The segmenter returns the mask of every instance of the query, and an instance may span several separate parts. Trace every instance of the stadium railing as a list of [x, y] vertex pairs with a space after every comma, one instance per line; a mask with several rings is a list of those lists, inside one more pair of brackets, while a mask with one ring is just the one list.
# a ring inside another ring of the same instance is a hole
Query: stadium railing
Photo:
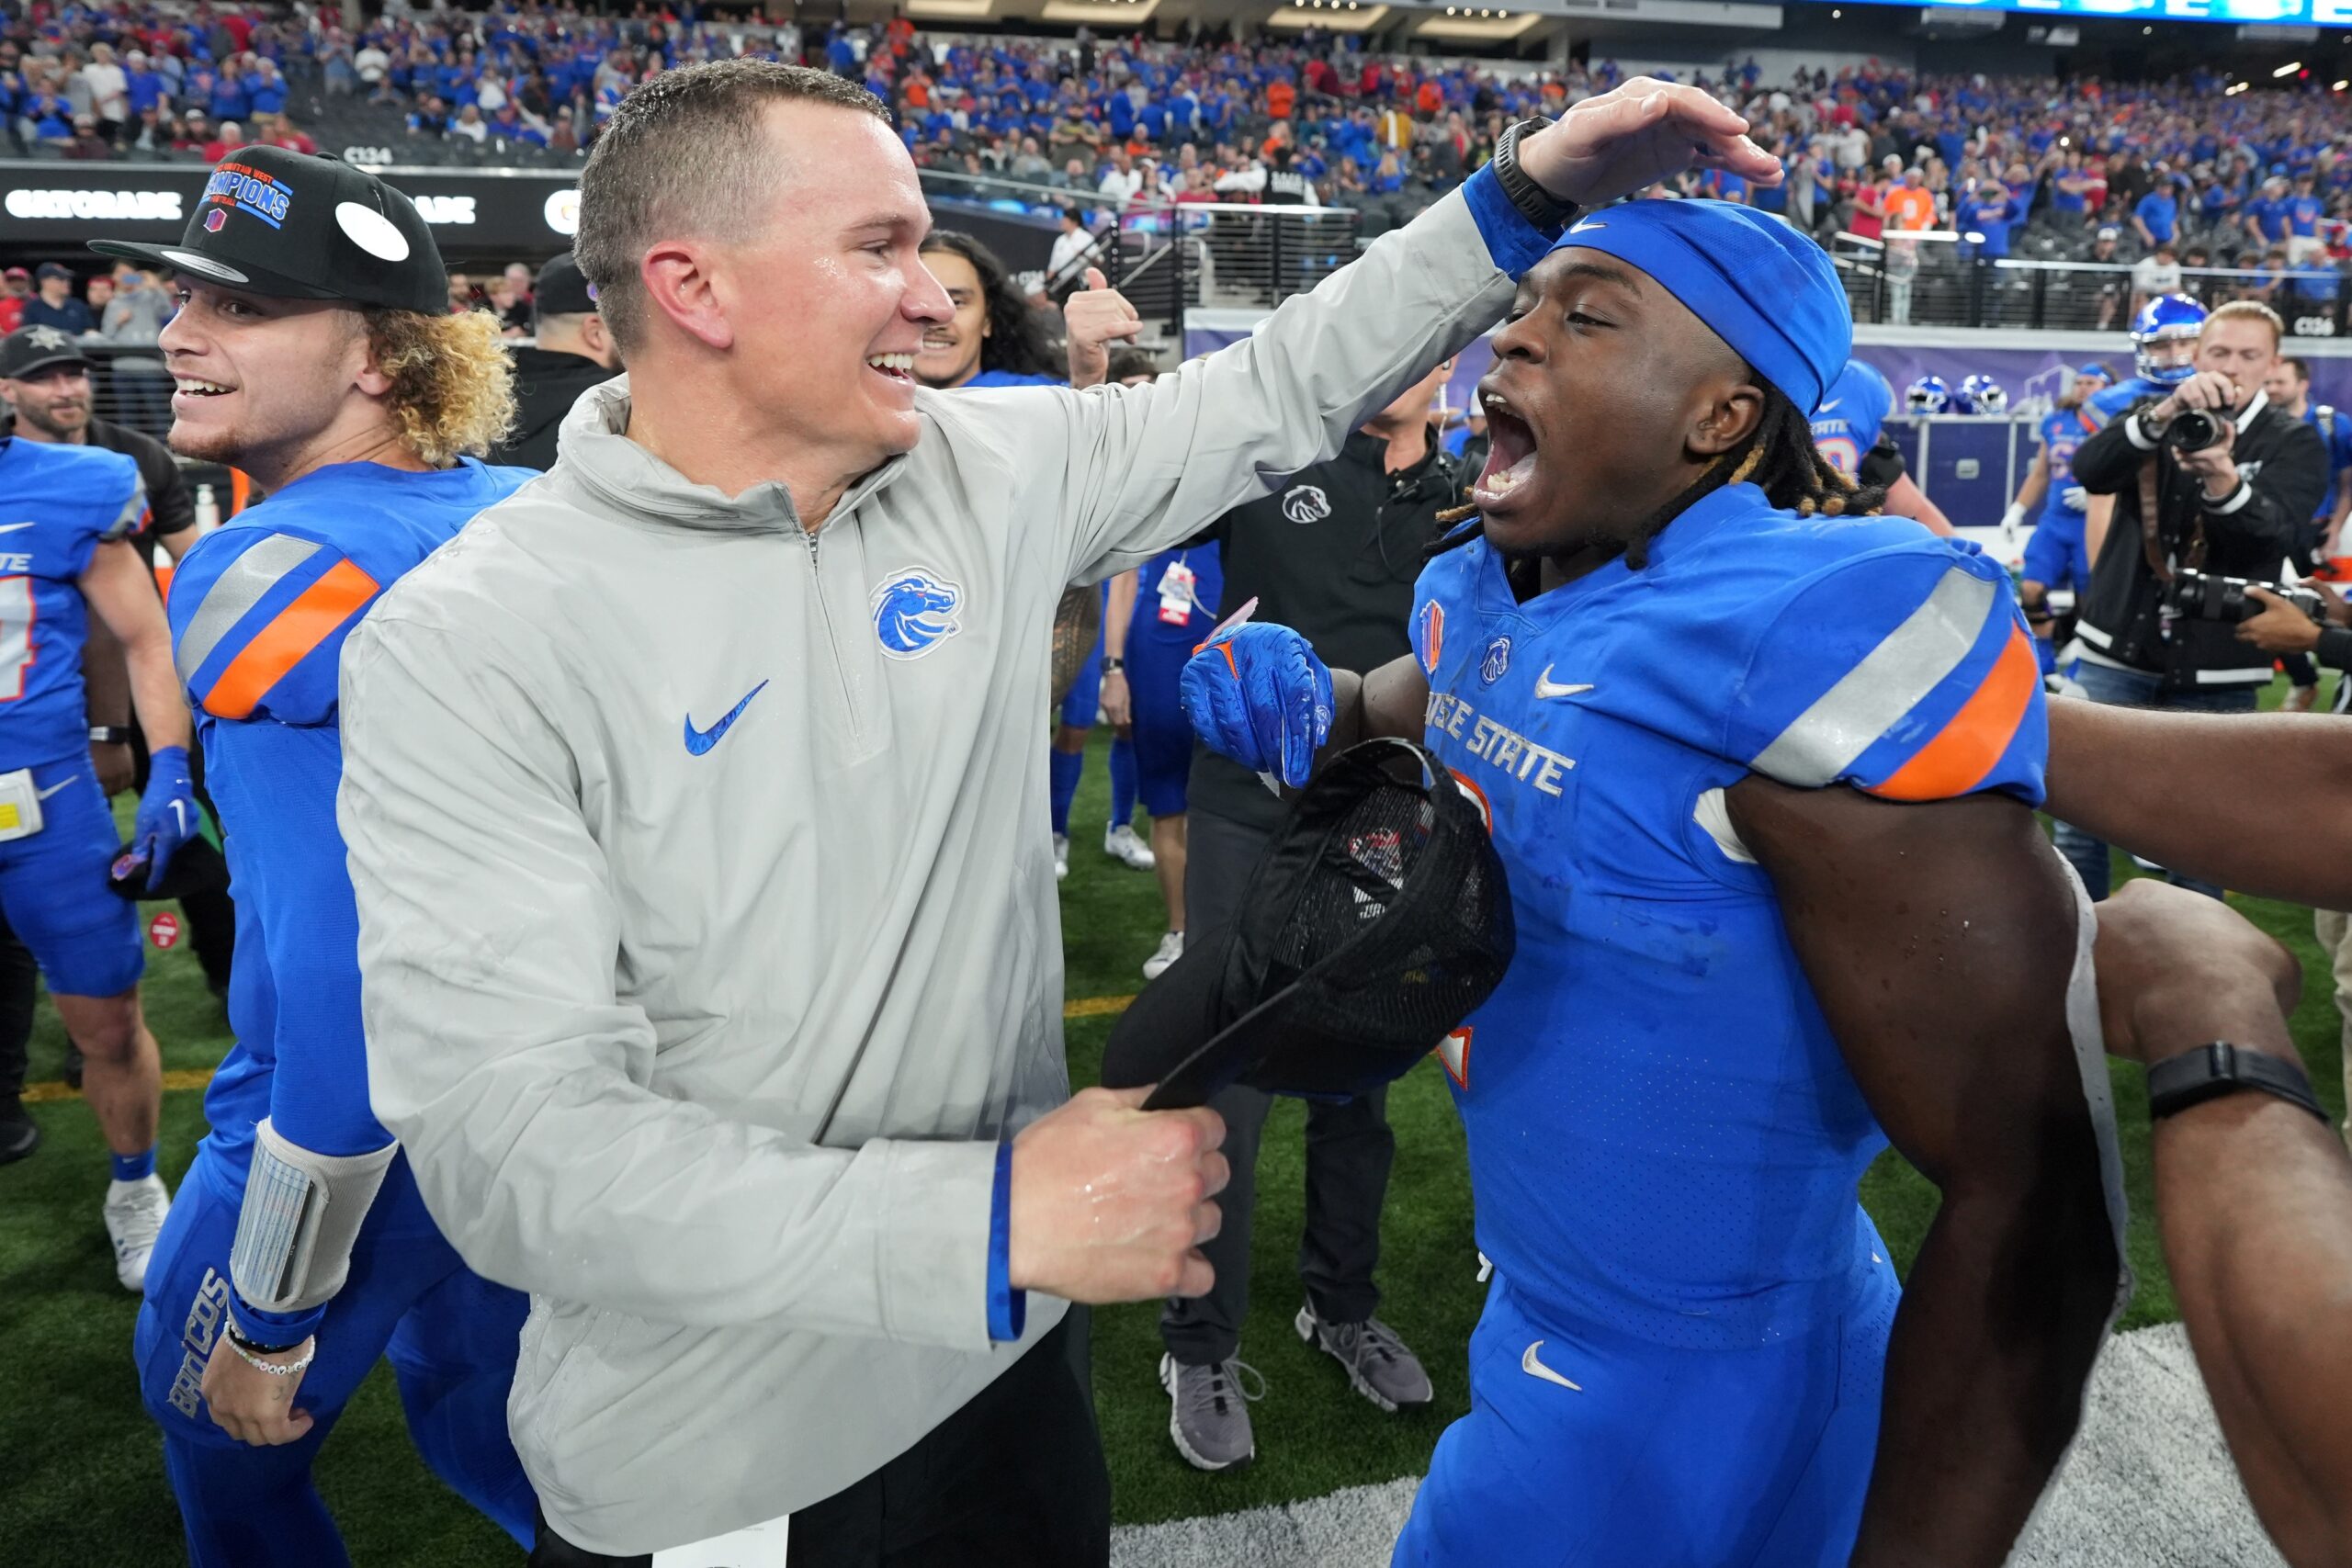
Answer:
[[1185, 311], [1194, 308], [1267, 310], [1307, 289], [1354, 257], [1361, 215], [1348, 209], [1124, 200], [1095, 191], [1028, 184], [998, 177], [926, 170], [921, 175], [926, 196], [939, 210], [965, 207], [1013, 218], [1042, 220], [1078, 207], [1099, 243], [1094, 251], [1038, 281], [1045, 293], [1058, 300], [1080, 285], [1085, 265], [1101, 265], [1111, 285], [1125, 293], [1147, 322], [1159, 327], [1165, 343], [1182, 343]]
[[[2022, 257], [1980, 258], [1965, 233], [1930, 230], [1876, 239], [1839, 231], [1830, 244], [1858, 323], [1996, 329], [2125, 330], [2129, 323], [2133, 293], [2132, 264]], [[2346, 332], [2345, 292], [2349, 279], [2333, 266], [2305, 266], [2278, 269], [2183, 268], [2184, 286], [2210, 303], [2218, 304], [2248, 285], [2263, 290], [2296, 337], [2332, 339]], [[1917, 263], [1905, 300], [1903, 268], [1889, 265], [1891, 246], [1913, 246]]]

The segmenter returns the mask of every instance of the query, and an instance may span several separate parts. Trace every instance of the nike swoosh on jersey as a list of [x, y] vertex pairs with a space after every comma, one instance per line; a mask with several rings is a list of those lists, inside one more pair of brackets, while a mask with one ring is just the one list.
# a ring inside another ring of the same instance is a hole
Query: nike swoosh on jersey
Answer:
[[1522, 1355], [1521, 1363], [1522, 1371], [1532, 1376], [1577, 1392], [1584, 1392], [1579, 1385], [1543, 1363], [1538, 1353], [1544, 1341], [1540, 1339], [1530, 1344]]
[[1815, 411], [1816, 413], [1826, 413], [1838, 408], [1842, 403], [1842, 399], [1827, 400], [1820, 404]]
[[17, 531], [36, 525], [36, 520], [15, 523], [5, 525], [0, 525], [0, 534]]
[[77, 773], [46, 789], [36, 792], [36, 800], [45, 801], [74, 783], [78, 782], [82, 775]]
[[1534, 694], [1540, 701], [1568, 696], [1594, 690], [1593, 683], [1556, 683], [1550, 680], [1552, 666], [1548, 664], [1534, 683]]
[[685, 748], [691, 755], [701, 756], [712, 750], [750, 704], [769, 682], [763, 680], [728, 711], [724, 716], [707, 730], [697, 730], [692, 722], [690, 714], [685, 716], [684, 738]]

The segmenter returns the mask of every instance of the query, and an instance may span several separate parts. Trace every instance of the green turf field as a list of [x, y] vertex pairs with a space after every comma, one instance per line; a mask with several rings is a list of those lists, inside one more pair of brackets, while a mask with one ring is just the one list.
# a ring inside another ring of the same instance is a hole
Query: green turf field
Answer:
[[[1349, 1392], [1340, 1369], [1300, 1345], [1289, 1323], [1300, 1302], [1294, 1260], [1302, 1205], [1299, 1107], [1278, 1107], [1265, 1137], [1254, 1246], [1254, 1305], [1241, 1356], [1265, 1375], [1269, 1394], [1253, 1411], [1261, 1460], [1243, 1472], [1204, 1476], [1182, 1463], [1166, 1439], [1167, 1402], [1157, 1382], [1156, 1307], [1108, 1309], [1095, 1314], [1095, 1387], [1122, 1524], [1225, 1512], [1420, 1472], [1440, 1429], [1467, 1405], [1462, 1355], [1479, 1304], [1461, 1131], [1435, 1064], [1425, 1064], [1396, 1088], [1389, 1100], [1400, 1144], [1385, 1233], [1383, 1314], [1425, 1358], [1438, 1391], [1434, 1409], [1386, 1416]], [[0, 1560], [10, 1567], [175, 1564], [184, 1561], [157, 1439], [138, 1402], [129, 1354], [136, 1303], [118, 1288], [97, 1211], [107, 1171], [94, 1124], [78, 1099], [55, 1098], [35, 1106], [48, 1137], [39, 1156], [0, 1170], [0, 1339], [11, 1351], [0, 1397]], [[519, 1563], [521, 1553], [433, 1479], [408, 1448], [391, 1381], [380, 1369], [353, 1404], [320, 1461], [320, 1484], [357, 1562], [374, 1568]], [[1063, 908], [1071, 1001], [1131, 996], [1163, 924], [1152, 874], [1128, 871], [1100, 853], [1108, 778], [1098, 743], [1081, 786]], [[146, 1008], [169, 1072], [209, 1069], [228, 1045], [225, 1021], [185, 946], [151, 956]], [[2341, 1079], [2330, 976], [2303, 909], [2244, 899], [2238, 906], [2302, 955], [2308, 980], [2294, 1028], [2321, 1097], [2341, 1113]], [[2114, 1068], [2133, 1208], [2131, 1255], [2142, 1284], [2125, 1326], [2165, 1321], [2176, 1314], [2148, 1211], [2147, 1127], [2137, 1068]], [[1872, 1169], [1863, 1193], [1900, 1265], [1907, 1265], [1935, 1206], [1931, 1189], [1891, 1156]], [[203, 1131], [198, 1091], [167, 1091], [162, 1129], [164, 1176], [175, 1184]], [[1092, 1082], [1115, 1001], [1070, 1019], [1069, 1039], [1073, 1082]], [[46, 1009], [34, 1041], [33, 1080], [57, 1078], [64, 1043]]]

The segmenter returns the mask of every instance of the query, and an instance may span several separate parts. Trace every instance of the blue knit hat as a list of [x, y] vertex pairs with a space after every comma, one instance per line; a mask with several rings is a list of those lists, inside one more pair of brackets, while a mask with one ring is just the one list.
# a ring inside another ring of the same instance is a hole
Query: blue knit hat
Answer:
[[1813, 412], [1850, 356], [1852, 331], [1848, 298], [1828, 256], [1806, 234], [1744, 205], [1707, 199], [1639, 200], [1602, 209], [1571, 226], [1554, 248], [1578, 247], [1612, 254], [1653, 277], [1803, 412]]

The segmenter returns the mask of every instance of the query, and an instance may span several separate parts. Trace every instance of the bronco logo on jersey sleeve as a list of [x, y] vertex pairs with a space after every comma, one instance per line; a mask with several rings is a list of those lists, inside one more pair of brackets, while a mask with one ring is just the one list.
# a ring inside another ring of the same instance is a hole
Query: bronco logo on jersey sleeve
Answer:
[[1424, 601], [1414, 620], [1412, 633], [1414, 649], [1427, 676], [1434, 678], [1442, 655], [1445, 615], [1442, 607], [1435, 599]]
[[877, 636], [886, 655], [902, 660], [920, 657], [961, 629], [957, 613], [961, 603], [960, 586], [926, 569], [905, 569], [885, 581], [873, 595], [873, 613]]

